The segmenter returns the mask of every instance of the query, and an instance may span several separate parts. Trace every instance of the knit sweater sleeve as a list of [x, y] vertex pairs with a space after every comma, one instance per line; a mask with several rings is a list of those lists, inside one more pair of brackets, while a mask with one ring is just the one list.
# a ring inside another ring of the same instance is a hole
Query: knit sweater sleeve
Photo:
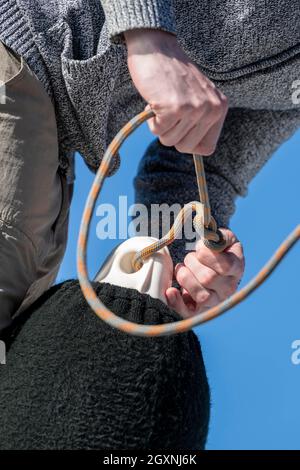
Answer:
[[173, 8], [172, 4], [174, 0], [100, 0], [105, 14], [110, 37], [113, 42], [119, 43], [124, 41], [123, 33], [128, 30], [142, 28], [160, 29], [175, 34], [175, 21]]
[[[238, 196], [246, 196], [248, 185], [278, 147], [294, 133], [300, 126], [300, 110], [277, 111], [231, 109], [227, 117], [216, 151], [212, 156], [205, 158], [205, 168], [212, 213], [217, 222], [219, 227], [228, 227], [231, 217], [235, 210], [235, 201]], [[139, 215], [139, 227], [144, 227], [140, 234], [144, 234], [146, 226], [149, 235], [158, 236], [164, 235], [169, 228], [167, 224], [171, 218], [158, 215], [158, 211], [151, 211], [151, 205], [167, 204], [171, 206], [178, 203], [182, 206], [190, 201], [199, 200], [192, 155], [181, 154], [173, 147], [165, 147], [156, 140], [148, 148], [140, 164], [135, 183], [136, 203], [143, 204], [148, 208], [148, 228]], [[181, 239], [174, 242], [169, 248], [175, 262], [182, 262], [189, 249], [185, 240]]]

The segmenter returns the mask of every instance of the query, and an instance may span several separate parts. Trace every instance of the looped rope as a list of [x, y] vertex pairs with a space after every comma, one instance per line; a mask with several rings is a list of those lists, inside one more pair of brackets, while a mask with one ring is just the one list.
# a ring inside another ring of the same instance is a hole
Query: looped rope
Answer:
[[218, 233], [217, 226], [215, 221], [212, 217], [207, 228], [204, 225], [204, 215], [205, 207], [201, 202], [194, 201], [185, 205], [180, 211], [175, 219], [174, 223], [170, 230], [166, 235], [156, 242], [152, 243], [151, 245], [136, 253], [132, 262], [133, 268], [136, 272], [141, 268], [145, 260], [164, 247], [171, 244], [181, 233], [186, 220], [191, 216], [192, 212], [196, 212], [196, 215], [193, 220], [194, 227], [199, 236], [208, 243], [215, 243], [217, 247], [220, 242], [220, 235], [222, 236], [221, 232]]
[[[77, 266], [79, 282], [84, 296], [92, 309], [101, 320], [124, 332], [138, 336], [163, 336], [185, 332], [198, 325], [206, 322], [224, 313], [242, 301], [260, 285], [273, 271], [286, 254], [300, 238], [300, 226], [299, 224], [279, 248], [262, 270], [242, 289], [218, 305], [204, 312], [187, 319], [176, 322], [159, 325], [142, 325], [122, 319], [109, 310], [97, 296], [89, 280], [86, 264], [86, 251], [90, 227], [90, 223], [97, 199], [109, 170], [110, 163], [128, 136], [147, 119], [156, 116], [151, 109], [139, 114], [126, 124], [113, 140], [106, 151], [97, 173], [88, 197], [81, 222], [77, 250]], [[136, 254], [133, 260], [134, 269], [138, 270], [146, 259], [164, 246], [169, 245], [175, 239], [187, 217], [194, 211], [196, 215], [193, 220], [193, 224], [196, 231], [201, 237], [206, 246], [215, 251], [223, 251], [226, 247], [226, 243], [211, 214], [202, 156], [194, 155], [194, 163], [201, 202], [195, 201], [185, 205], [176, 218], [173, 226], [163, 238]]]

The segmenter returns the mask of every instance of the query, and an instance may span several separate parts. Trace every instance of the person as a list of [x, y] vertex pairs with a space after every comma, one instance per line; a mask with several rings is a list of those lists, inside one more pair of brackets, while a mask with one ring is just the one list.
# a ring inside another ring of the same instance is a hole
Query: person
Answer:
[[[229, 245], [224, 253], [214, 254], [199, 241], [194, 250], [186, 253], [183, 240], [179, 240], [171, 249], [176, 263], [175, 274], [180, 290], [170, 286], [166, 293], [170, 307], [185, 316], [193, 315], [214, 305], [235, 291], [244, 269], [244, 257], [241, 243], [228, 227], [237, 196], [244, 196], [251, 180], [279, 146], [299, 128], [300, 118], [299, 105], [291, 99], [293, 84], [300, 76], [300, 52], [299, 2], [292, 0], [259, 2], [150, 0], [0, 0], [0, 20], [1, 59], [0, 150], [1, 170], [0, 193], [0, 300], [1, 304], [0, 329], [7, 327], [15, 317], [31, 305], [55, 280], [65, 249], [68, 227], [68, 215], [74, 183], [74, 152], [78, 150], [92, 171], [96, 171], [107, 146], [118, 130], [132, 117], [149, 105], [156, 114], [148, 123], [156, 138], [142, 158], [135, 181], [136, 201], [145, 205], [185, 203], [198, 198], [191, 152], [207, 156], [205, 163], [212, 212]], [[110, 175], [117, 171], [120, 159], [118, 155], [110, 169]]]

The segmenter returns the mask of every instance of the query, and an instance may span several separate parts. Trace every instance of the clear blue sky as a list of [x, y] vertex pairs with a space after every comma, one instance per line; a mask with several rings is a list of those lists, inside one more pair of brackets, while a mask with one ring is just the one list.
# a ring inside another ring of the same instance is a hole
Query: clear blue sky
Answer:
[[[300, 366], [293, 365], [291, 359], [292, 352], [291, 343], [300, 338], [300, 286], [299, 282], [300, 246], [297, 246], [268, 281], [245, 302], [223, 317], [196, 329], [202, 346], [212, 393], [212, 417], [207, 449], [300, 449], [299, 427], [300, 423]], [[262, 266], [281, 242], [300, 221], [300, 131], [291, 140], [283, 145], [252, 183], [247, 198], [238, 201], [236, 214], [232, 221], [232, 227], [244, 245], [246, 260], [246, 270], [243, 283], [247, 282]], [[119, 195], [129, 195], [129, 204], [133, 203], [132, 179], [144, 150], [153, 137], [146, 124], [130, 138], [121, 151], [122, 165], [117, 175], [106, 182], [101, 201], [117, 205]], [[76, 166], [77, 181], [71, 213], [68, 248], [57, 281], [76, 277], [76, 245], [80, 221], [86, 197], [94, 176], [83, 164], [81, 157], [77, 155]], [[96, 237], [95, 225], [100, 220], [95, 215], [90, 237], [88, 263], [91, 277], [96, 273], [105, 257], [119, 241], [99, 241]]]

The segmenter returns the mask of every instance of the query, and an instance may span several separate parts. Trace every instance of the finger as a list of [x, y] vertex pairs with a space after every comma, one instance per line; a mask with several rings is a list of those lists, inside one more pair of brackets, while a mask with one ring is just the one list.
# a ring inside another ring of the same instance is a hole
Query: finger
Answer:
[[215, 151], [224, 123], [225, 116], [219, 120], [215, 123], [212, 126], [208, 131], [202, 138], [201, 142], [196, 143], [193, 153], [195, 153], [206, 156], [212, 155]]
[[214, 153], [221, 133], [228, 110], [228, 102], [227, 97], [220, 92], [215, 86], [213, 92], [211, 95], [211, 103], [214, 104], [214, 111], [213, 116], [214, 118], [212, 124], [207, 131], [207, 132], [202, 138], [201, 143], [200, 141], [193, 151], [193, 153], [197, 153], [203, 155], [210, 155]]
[[238, 287], [241, 276], [225, 275], [220, 275], [214, 270], [204, 265], [198, 261], [197, 257], [195, 252], [190, 252], [185, 258], [184, 263], [190, 270], [194, 275], [200, 284], [204, 287], [209, 290], [215, 291], [217, 295], [219, 301], [223, 301], [234, 293], [235, 293]]
[[189, 308], [184, 302], [181, 294], [179, 290], [173, 287], [171, 287], [166, 290], [166, 299], [167, 297], [168, 306], [174, 310], [178, 313], [184, 318], [188, 318], [193, 315], [194, 311], [190, 309]]
[[218, 280], [223, 277], [217, 274], [218, 273], [212, 269], [204, 265], [199, 261], [195, 252], [190, 252], [185, 256], [184, 261], [184, 265], [191, 271], [198, 282], [204, 287], [213, 290], [218, 286]]
[[[225, 253], [231, 253], [235, 255], [240, 261], [244, 263], [245, 259], [244, 256], [243, 247], [241, 243], [236, 239], [237, 240], [233, 243], [228, 245], [225, 251]], [[221, 230], [223, 234], [223, 229], [221, 229]]]
[[[190, 153], [198, 153], [204, 155], [209, 155], [214, 152], [224, 123], [225, 115], [221, 105], [220, 110], [216, 110], [213, 108], [209, 112], [198, 118], [198, 122], [183, 139], [176, 144], [176, 149], [182, 152], [189, 150]], [[213, 98], [210, 103], [213, 104], [215, 100]]]
[[203, 244], [201, 247], [198, 245], [196, 253], [197, 258], [200, 263], [217, 272], [221, 276], [231, 276], [239, 279], [242, 275], [244, 270], [244, 265], [237, 255], [228, 251], [220, 253], [212, 251]]
[[175, 273], [176, 279], [180, 286], [186, 290], [193, 300], [198, 306], [211, 304], [213, 302], [220, 302], [215, 292], [205, 288], [199, 283], [192, 273], [187, 267], [182, 264], [178, 264], [175, 268]]
[[175, 125], [172, 129], [160, 136], [160, 139], [163, 144], [167, 146], [175, 146], [181, 152], [186, 152], [190, 149], [191, 151], [198, 142], [205, 136], [209, 129], [214, 124], [213, 114], [206, 111], [207, 107], [203, 106], [200, 112], [185, 114], [181, 121]]
[[183, 288], [181, 291], [181, 294], [184, 302], [189, 308], [192, 311], [196, 314], [201, 313], [208, 309], [217, 305], [221, 302], [218, 296], [210, 296], [206, 303], [198, 303], [198, 304], [193, 300], [188, 291]]
[[215, 252], [206, 247], [200, 239], [196, 245], [196, 255], [199, 262], [212, 269], [222, 276], [232, 276], [239, 277], [242, 275], [244, 268], [244, 261], [242, 245], [240, 243], [232, 232], [226, 229], [220, 229], [230, 245], [223, 253]]
[[206, 134], [211, 124], [206, 118], [203, 122], [199, 122], [191, 128], [189, 130], [180, 141], [179, 139], [175, 145], [178, 151], [182, 152], [197, 153], [193, 151], [195, 150]]
[[185, 304], [191, 311], [195, 311], [197, 307], [197, 305], [195, 301], [192, 298], [188, 292], [185, 288], [181, 288], [181, 295], [183, 300]]
[[148, 119], [147, 123], [151, 132], [155, 135], [158, 136], [167, 132], [175, 126], [180, 120], [179, 116], [173, 113], [168, 112], [163, 110], [157, 110], [153, 107], [148, 104], [144, 110], [148, 110], [152, 109], [155, 113], [155, 117]]
[[238, 285], [239, 279], [233, 276], [222, 276], [212, 269], [200, 263], [197, 258], [195, 252], [191, 252], [186, 256], [184, 260], [184, 264], [193, 274], [199, 283], [205, 288], [210, 291], [214, 291], [217, 296], [219, 301], [225, 300], [236, 291]]
[[203, 306], [199, 306], [189, 297], [188, 302], [185, 302], [184, 295], [187, 300], [186, 294], [183, 295], [178, 289], [172, 287], [167, 289], [166, 293], [166, 297], [168, 302], [168, 306], [174, 310], [178, 313], [184, 318], [189, 318], [205, 311], [211, 307]]
[[[170, 129], [164, 133], [160, 133], [159, 138], [162, 144], [166, 146], [176, 146], [182, 139], [186, 141], [186, 136], [190, 134], [191, 130], [195, 127], [200, 128], [198, 124], [195, 126], [196, 122], [190, 119], [183, 119], [178, 122]], [[184, 152], [188, 145], [186, 145], [184, 150], [178, 150]]]

